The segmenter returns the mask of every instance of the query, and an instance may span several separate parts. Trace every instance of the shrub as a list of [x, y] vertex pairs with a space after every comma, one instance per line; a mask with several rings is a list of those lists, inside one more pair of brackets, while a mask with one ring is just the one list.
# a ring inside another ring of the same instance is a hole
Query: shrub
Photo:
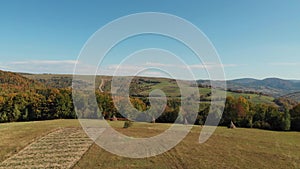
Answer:
[[269, 129], [267, 130], [271, 129], [271, 127], [269, 123], [262, 121], [256, 121], [255, 123], [254, 121], [253, 128], [265, 129]]
[[132, 126], [133, 124], [133, 122], [131, 121], [125, 121], [124, 124], [123, 128], [128, 128]]

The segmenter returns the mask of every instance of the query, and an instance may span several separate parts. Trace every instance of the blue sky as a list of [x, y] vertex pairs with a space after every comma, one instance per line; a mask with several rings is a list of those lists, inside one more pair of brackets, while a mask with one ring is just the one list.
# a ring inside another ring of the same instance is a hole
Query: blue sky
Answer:
[[[224, 67], [227, 79], [246, 77], [258, 78], [275, 77], [290, 79], [300, 79], [300, 11], [300, 0], [289, 0], [285, 1], [279, 0], [247, 0], [243, 1], [235, 0], [186, 1], [168, 0], [163, 1], [155, 0], [148, 1], [134, 0], [85, 1], [75, 0], [45, 0], [41, 1], [35, 0], [1, 0], [0, 7], [0, 69], [15, 71], [42, 73], [72, 73], [74, 65], [82, 47], [93, 33], [106, 24], [122, 16], [140, 12], [161, 12], [176, 15], [191, 22], [204, 32], [217, 49]], [[119, 61], [111, 56], [104, 66], [108, 67], [115, 65]], [[199, 73], [196, 78], [208, 78]], [[151, 39], [146, 43], [151, 44]], [[120, 50], [121, 55], [125, 50]]]

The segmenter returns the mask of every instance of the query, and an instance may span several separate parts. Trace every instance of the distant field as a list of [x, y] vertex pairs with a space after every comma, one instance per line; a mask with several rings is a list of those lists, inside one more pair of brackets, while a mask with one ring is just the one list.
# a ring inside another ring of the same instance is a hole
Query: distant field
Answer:
[[[191, 132], [181, 143], [171, 150], [163, 154], [154, 157], [143, 159], [132, 159], [121, 157], [111, 154], [95, 145], [92, 146], [78, 162], [74, 168], [144, 168], [188, 168], [186, 169], [195, 168], [300, 168], [300, 132], [279, 132], [251, 129], [230, 129], [219, 127], [210, 139], [205, 144], [198, 144], [198, 138], [201, 130], [200, 126], [195, 126]], [[0, 124], [0, 161], [3, 161], [12, 155], [17, 153], [29, 144], [42, 137], [55, 129], [69, 127], [79, 127], [77, 120], [54, 120], [52, 121], [30, 122]], [[123, 122], [110, 122], [117, 130], [127, 135], [137, 137], [147, 137], [155, 135], [164, 131], [170, 124], [134, 123], [133, 128], [125, 129], [122, 128]]]
[[273, 99], [274, 101], [274, 98], [270, 96], [266, 96], [262, 95], [254, 94], [241, 93], [227, 92], [227, 96], [231, 96], [236, 97], [242, 96], [249, 100], [250, 102], [258, 104], [263, 104], [261, 103], [268, 104], [274, 104]]
[[[262, 95], [255, 94], [241, 93], [232, 92], [221, 90], [217, 90], [217, 95], [218, 93], [223, 95], [226, 94], [226, 96], [231, 96], [237, 98], [241, 96], [245, 98], [251, 102], [257, 104], [268, 104], [275, 105], [274, 101], [273, 103], [274, 97]], [[201, 95], [206, 95], [212, 91], [208, 88], [199, 88], [199, 91]], [[212, 97], [206, 97], [206, 99], [210, 99]]]

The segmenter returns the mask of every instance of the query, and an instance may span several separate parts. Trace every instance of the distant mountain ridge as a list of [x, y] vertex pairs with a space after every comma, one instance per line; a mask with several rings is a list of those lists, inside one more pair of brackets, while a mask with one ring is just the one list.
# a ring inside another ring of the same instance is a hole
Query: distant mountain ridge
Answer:
[[274, 97], [278, 97], [286, 95], [290, 93], [299, 92], [300, 90], [300, 81], [294, 80], [286, 80], [278, 78], [268, 78], [266, 79], [261, 80], [253, 79], [241, 79], [231, 80], [227, 82], [227, 88], [230, 89], [235, 90], [250, 91], [254, 91], [259, 92], [270, 95]]
[[227, 88], [241, 90], [261, 92], [272, 96], [277, 97], [285, 95], [291, 93], [300, 91], [300, 81], [290, 80], [286, 80], [278, 78], [269, 78], [261, 80], [253, 79], [243, 79], [231, 80], [227, 82]]
[[[253, 91], [251, 92], [263, 93], [274, 97], [278, 97], [286, 95], [291, 93], [300, 92], [300, 81], [298, 80], [286, 80], [278, 78], [268, 78], [261, 80], [256, 79], [252, 78], [242, 78], [240, 79], [229, 80], [225, 83], [227, 84], [227, 89], [229, 90], [246, 92]], [[210, 85], [210, 81], [208, 80], [198, 80], [198, 84], [201, 85], [205, 86]]]
[[252, 83], [258, 81], [257, 79], [251, 78], [240, 78], [242, 79], [237, 79], [231, 80], [232, 82], [242, 84]]

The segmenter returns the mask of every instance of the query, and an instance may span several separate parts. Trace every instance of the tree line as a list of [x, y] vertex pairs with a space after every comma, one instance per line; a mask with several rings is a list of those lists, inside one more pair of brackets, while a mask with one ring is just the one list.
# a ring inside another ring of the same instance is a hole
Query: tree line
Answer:
[[[72, 119], [77, 117], [74, 109], [71, 89], [60, 89], [53, 88], [49, 89], [37, 89], [34, 91], [1, 94], [0, 99], [0, 122], [32, 121], [37, 120], [64, 119]], [[284, 104], [280, 106], [263, 104], [254, 104], [250, 102], [242, 96], [237, 98], [231, 97], [227, 97], [223, 115], [222, 112], [222, 107], [218, 108], [214, 108], [211, 112], [216, 119], [220, 119], [219, 125], [224, 126], [228, 126], [232, 121], [237, 127], [258, 128], [262, 129], [287, 131], [289, 130], [300, 131], [300, 104], [293, 107], [285, 106]], [[210, 104], [206, 103], [200, 103], [199, 110], [194, 117], [188, 110], [183, 114], [179, 114], [181, 104], [180, 99], [170, 98], [167, 101], [167, 105], [164, 110], [160, 115], [155, 112], [151, 112], [145, 113], [150, 109], [151, 105], [148, 98], [144, 97], [140, 98], [131, 97], [130, 101], [137, 111], [144, 113], [128, 112], [125, 118], [129, 118], [137, 120], [142, 119], [148, 121], [164, 123], [172, 123], [176, 120], [183, 123], [186, 121], [199, 125], [204, 125], [206, 119], [210, 110]], [[114, 117], [124, 118], [124, 112], [129, 109], [123, 107], [118, 111], [115, 107], [111, 94], [96, 92], [96, 99], [98, 104], [94, 106], [89, 106], [93, 98], [85, 96], [80, 96], [75, 98], [78, 104], [76, 108], [80, 110], [79, 118], [103, 118], [108, 119]], [[123, 98], [118, 98], [117, 101], [122, 101]]]
[[47, 120], [63, 118], [76, 118], [76, 116], [73, 105], [72, 100], [71, 89], [36, 89], [35, 91], [15, 93], [3, 94], [0, 97], [0, 122], [7, 122], [26, 121], [43, 120]]
[[240, 127], [256, 128], [274, 130], [279, 130], [283, 131], [294, 130], [300, 131], [300, 103], [291, 109], [286, 105], [280, 106], [276, 105], [260, 104], [253, 104], [243, 97], [235, 98], [231, 97], [227, 97], [226, 101], [225, 108], [221, 121], [220, 125], [228, 125], [231, 121], [235, 124]]

